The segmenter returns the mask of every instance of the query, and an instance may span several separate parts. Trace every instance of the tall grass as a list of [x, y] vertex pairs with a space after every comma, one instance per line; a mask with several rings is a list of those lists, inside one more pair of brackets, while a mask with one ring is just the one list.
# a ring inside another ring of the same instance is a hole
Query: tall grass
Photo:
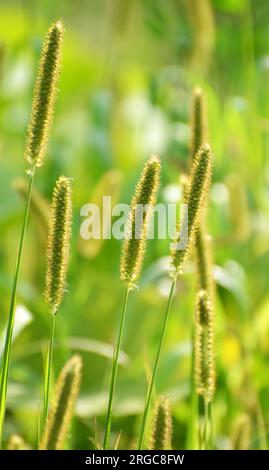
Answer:
[[108, 449], [111, 423], [112, 406], [114, 395], [117, 376], [119, 352], [121, 346], [126, 315], [129, 294], [137, 285], [143, 262], [146, 244], [146, 238], [148, 226], [152, 209], [156, 201], [159, 184], [160, 174], [160, 162], [156, 157], [152, 157], [146, 163], [136, 187], [134, 196], [131, 202], [131, 208], [128, 221], [128, 227], [122, 249], [120, 271], [121, 275], [121, 279], [126, 286], [123, 307], [117, 339], [115, 345], [112, 366], [110, 388], [103, 447], [104, 449]]
[[50, 222], [47, 253], [47, 268], [46, 279], [45, 298], [51, 309], [51, 320], [50, 337], [48, 347], [45, 372], [43, 415], [43, 430], [46, 423], [48, 412], [52, 367], [56, 316], [63, 298], [66, 287], [66, 279], [69, 254], [69, 250], [71, 231], [72, 208], [71, 193], [71, 184], [68, 178], [61, 176], [57, 181], [54, 189], [52, 201], [52, 212]]
[[[205, 145], [198, 149], [192, 164], [190, 177], [186, 186], [183, 199], [183, 203], [187, 206], [188, 211], [184, 213], [184, 218], [178, 220], [176, 230], [177, 236], [171, 252], [171, 271], [172, 281], [166, 309], [163, 321], [152, 375], [148, 388], [145, 404], [138, 444], [138, 449], [143, 449], [144, 445], [147, 421], [150, 407], [153, 390], [156, 378], [167, 326], [178, 275], [182, 273], [185, 263], [190, 255], [196, 240], [197, 231], [205, 208], [212, 172], [212, 155], [209, 146]], [[188, 234], [184, 241], [184, 247], [180, 245], [180, 226], [188, 227]]]
[[5, 418], [8, 378], [10, 363], [11, 348], [15, 316], [15, 311], [17, 291], [21, 262], [28, 219], [31, 196], [34, 177], [36, 168], [42, 166], [49, 135], [49, 130], [51, 125], [55, 101], [59, 73], [60, 65], [60, 51], [63, 33], [62, 23], [58, 22], [51, 26], [47, 34], [42, 50], [38, 73], [34, 91], [31, 116], [29, 124], [25, 146], [25, 157], [30, 167], [27, 171], [29, 179], [26, 201], [26, 206], [24, 214], [18, 252], [12, 289], [6, 334], [0, 380], [0, 449], [2, 445], [4, 420]]

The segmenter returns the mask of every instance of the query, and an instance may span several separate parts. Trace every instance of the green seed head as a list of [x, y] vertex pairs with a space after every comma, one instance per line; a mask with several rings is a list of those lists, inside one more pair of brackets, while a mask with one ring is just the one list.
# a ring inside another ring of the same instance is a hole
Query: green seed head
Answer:
[[[209, 146], [205, 144], [199, 148], [192, 163], [191, 173], [187, 183], [183, 198], [183, 202], [187, 207], [187, 211], [182, 220], [178, 220], [176, 229], [177, 235], [175, 242], [175, 246], [171, 253], [172, 275], [182, 272], [185, 262], [189, 256], [196, 241], [197, 232], [202, 221], [211, 179], [212, 171], [212, 154]], [[188, 227], [188, 234], [185, 245], [182, 249], [178, 249], [178, 245], [180, 241], [180, 234], [181, 224]], [[188, 217], [187, 223], [186, 221], [186, 217]]]
[[214, 323], [212, 305], [210, 298], [206, 291], [200, 290], [197, 295], [197, 299], [195, 317], [195, 378], [197, 393], [203, 395], [206, 401], [211, 402], [215, 391], [215, 383], [216, 379], [215, 374], [215, 364], [214, 341]]
[[69, 430], [73, 414], [74, 407], [80, 387], [82, 363], [81, 356], [75, 355], [67, 362], [61, 372], [55, 387], [55, 394], [51, 409], [50, 408], [47, 424], [39, 448], [43, 450], [58, 450], [62, 449]]
[[153, 425], [150, 449], [155, 450], [170, 450], [172, 445], [172, 428], [173, 430], [171, 412], [169, 399], [165, 397], [161, 397], [155, 408]]
[[192, 100], [191, 117], [190, 129], [191, 127], [191, 144], [190, 148], [191, 160], [194, 158], [197, 151], [201, 145], [207, 141], [207, 130], [205, 102], [203, 92], [201, 88], [197, 87], [193, 90]]
[[137, 286], [138, 280], [142, 267], [146, 242], [147, 229], [152, 209], [156, 201], [157, 193], [159, 185], [160, 173], [160, 162], [158, 158], [153, 157], [146, 162], [136, 187], [134, 196], [131, 202], [131, 209], [129, 214], [127, 235], [123, 243], [120, 268], [121, 276], [121, 280], [126, 283], [128, 288], [132, 289]]
[[62, 300], [66, 285], [66, 277], [69, 254], [69, 250], [71, 231], [72, 208], [71, 195], [71, 184], [68, 178], [61, 176], [57, 181], [54, 189], [52, 201], [52, 211], [49, 229], [47, 256], [47, 269], [45, 295], [46, 300], [51, 306], [55, 314]]
[[48, 140], [49, 130], [51, 125], [53, 114], [60, 68], [61, 48], [64, 30], [62, 24], [59, 20], [51, 26], [48, 32], [42, 49], [40, 63], [34, 90], [31, 116], [26, 139], [25, 150], [25, 156], [27, 161], [33, 166], [38, 167], [42, 165]]

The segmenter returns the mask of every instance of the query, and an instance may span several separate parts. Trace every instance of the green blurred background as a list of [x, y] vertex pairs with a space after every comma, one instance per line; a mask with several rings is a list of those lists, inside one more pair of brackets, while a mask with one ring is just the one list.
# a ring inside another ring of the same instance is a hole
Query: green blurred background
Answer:
[[[239, 447], [236, 438], [241, 424], [252, 448], [264, 448], [269, 415], [268, 389], [269, 323], [268, 267], [269, 263], [269, 169], [268, 165], [269, 107], [269, 2], [265, 0], [46, 0], [0, 1], [0, 8], [0, 312], [1, 347], [7, 318], [11, 287], [24, 204], [23, 195], [26, 164], [23, 158], [24, 137], [31, 107], [32, 90], [44, 34], [53, 20], [62, 18], [66, 28], [60, 89], [48, 152], [44, 165], [38, 172], [35, 183], [36, 192], [28, 229], [18, 294], [18, 306], [10, 376], [5, 438], [14, 432], [21, 434], [33, 447], [36, 442], [38, 411], [42, 395], [44, 354], [49, 333], [50, 315], [43, 298], [46, 258], [47, 206], [56, 179], [61, 173], [73, 179], [74, 207], [72, 250], [68, 280], [69, 289], [57, 319], [56, 332], [55, 369], [56, 375], [73, 350], [82, 354], [84, 365], [82, 386], [68, 447], [82, 449], [92, 448], [91, 440], [96, 433], [101, 442], [104, 421], [111, 363], [111, 350], [124, 292], [119, 277], [120, 240], [84, 241], [80, 238], [81, 206], [89, 202], [99, 203], [103, 195], [111, 194], [115, 202], [129, 203], [134, 186], [144, 161], [154, 152], [162, 158], [162, 181], [158, 202], [178, 201], [181, 177], [189, 166], [189, 113], [192, 88], [197, 84], [203, 87], [208, 102], [209, 138], [215, 154], [214, 174], [208, 217], [209, 230], [214, 239], [215, 275], [217, 286], [216, 321], [217, 389], [214, 407], [216, 447], [226, 449]], [[169, 287], [168, 258], [169, 240], [154, 240], [149, 242], [139, 290], [131, 296], [115, 401], [112, 439], [114, 443], [121, 430], [120, 448], [131, 448], [135, 446], [147, 385], [147, 376], [152, 364]], [[195, 286], [194, 265], [190, 262], [178, 285], [157, 382], [157, 393], [169, 395], [173, 403], [174, 449], [185, 448], [189, 409], [191, 330], [193, 318]]]

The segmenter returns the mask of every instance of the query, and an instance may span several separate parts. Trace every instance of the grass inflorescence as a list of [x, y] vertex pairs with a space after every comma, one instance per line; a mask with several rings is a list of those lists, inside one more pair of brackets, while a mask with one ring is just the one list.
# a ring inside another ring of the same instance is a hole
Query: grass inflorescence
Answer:
[[40, 64], [34, 89], [34, 93], [31, 116], [28, 128], [27, 137], [25, 147], [25, 156], [27, 161], [33, 166], [38, 167], [42, 165], [45, 154], [51, 125], [53, 116], [59, 76], [61, 61], [61, 49], [64, 31], [63, 25], [61, 21], [56, 21], [50, 28], [45, 39], [41, 54]]
[[[196, 241], [197, 232], [203, 216], [212, 175], [212, 153], [208, 144], [203, 144], [198, 150], [192, 163], [191, 172], [185, 189], [182, 203], [186, 205], [187, 209], [186, 213], [187, 221], [183, 219], [178, 221], [176, 229], [177, 237], [171, 253], [172, 275], [176, 275], [182, 272], [184, 265], [192, 251]], [[181, 224], [186, 225], [188, 232], [188, 236], [186, 237], [185, 246], [181, 249], [179, 249], [180, 237], [180, 228]]]
[[153, 422], [151, 438], [150, 445], [150, 449], [155, 450], [170, 450], [172, 447], [172, 437], [173, 427], [172, 420], [170, 403], [168, 397], [161, 397], [155, 406]]
[[55, 387], [55, 396], [50, 410], [48, 419], [39, 448], [41, 449], [58, 450], [63, 448], [70, 426], [75, 404], [80, 386], [81, 379], [82, 361], [79, 355], [75, 355], [67, 362], [61, 372]]
[[72, 210], [72, 197], [71, 182], [69, 178], [62, 176], [57, 180], [53, 193], [51, 209], [51, 215], [48, 240], [47, 257], [47, 268], [45, 294], [46, 301], [50, 304], [53, 312], [56, 313], [62, 301], [64, 293], [66, 289], [66, 278], [69, 255], [69, 249], [71, 232]]
[[121, 279], [130, 290], [136, 287], [142, 267], [145, 249], [148, 224], [152, 209], [155, 203], [160, 179], [160, 162], [158, 158], [154, 156], [147, 161], [144, 167], [140, 178], [135, 189], [135, 193], [131, 202], [131, 208], [128, 221], [128, 227], [124, 242], [123, 241], [120, 267]]

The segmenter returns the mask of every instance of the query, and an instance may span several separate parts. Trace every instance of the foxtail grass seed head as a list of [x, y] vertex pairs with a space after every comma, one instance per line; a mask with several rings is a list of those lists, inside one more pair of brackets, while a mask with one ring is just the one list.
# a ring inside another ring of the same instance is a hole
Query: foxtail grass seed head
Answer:
[[61, 302], [66, 288], [66, 278], [69, 254], [69, 250], [71, 231], [72, 208], [71, 193], [72, 193], [70, 179], [63, 176], [58, 178], [55, 186], [52, 199], [52, 210], [49, 230], [47, 254], [47, 268], [45, 294], [46, 301], [50, 304], [54, 313], [56, 313]]
[[73, 414], [74, 407], [79, 391], [81, 379], [82, 361], [80, 356], [75, 355], [67, 362], [61, 372], [55, 387], [55, 394], [51, 409], [50, 409], [47, 423], [39, 448], [42, 450], [60, 450], [63, 448], [70, 426]]
[[206, 108], [204, 95], [202, 89], [196, 86], [193, 91], [192, 97], [191, 116], [190, 129], [191, 127], [191, 144], [190, 148], [191, 160], [194, 158], [197, 151], [201, 145], [207, 141], [207, 129]]
[[26, 139], [25, 150], [25, 155], [26, 159], [32, 166], [37, 167], [42, 165], [47, 145], [50, 127], [52, 121], [57, 91], [57, 86], [59, 77], [61, 57], [61, 47], [63, 38], [64, 30], [62, 23], [58, 21], [51, 26], [46, 36], [42, 50], [41, 57], [34, 90], [31, 115]]
[[135, 193], [131, 202], [131, 207], [128, 220], [128, 228], [122, 249], [120, 270], [121, 276], [121, 280], [126, 284], [129, 289], [134, 289], [137, 285], [143, 262], [146, 243], [146, 239], [148, 226], [152, 209], [156, 201], [160, 177], [160, 170], [161, 166], [158, 158], [153, 155], [146, 163], [144, 167], [140, 178], [135, 189]]
[[200, 290], [197, 295], [197, 299], [195, 317], [195, 380], [197, 393], [203, 396], [207, 402], [211, 402], [215, 391], [215, 380], [216, 382], [215, 365], [214, 338], [214, 322], [212, 304], [209, 296], [206, 291]]
[[183, 204], [186, 204], [187, 210], [185, 217], [188, 217], [187, 223], [181, 220], [181, 223], [188, 228], [188, 235], [183, 249], [177, 249], [180, 241], [180, 220], [178, 220], [176, 228], [177, 237], [174, 244], [175, 245], [171, 252], [172, 275], [182, 272], [185, 262], [189, 256], [196, 241], [197, 232], [203, 220], [203, 216], [212, 175], [212, 154], [209, 146], [205, 144], [199, 148], [192, 163], [191, 171], [183, 197]]
[[161, 397], [156, 406], [154, 413], [154, 417], [150, 447], [151, 450], [170, 450], [172, 445], [172, 429], [173, 431], [171, 411], [169, 399], [165, 397]]

